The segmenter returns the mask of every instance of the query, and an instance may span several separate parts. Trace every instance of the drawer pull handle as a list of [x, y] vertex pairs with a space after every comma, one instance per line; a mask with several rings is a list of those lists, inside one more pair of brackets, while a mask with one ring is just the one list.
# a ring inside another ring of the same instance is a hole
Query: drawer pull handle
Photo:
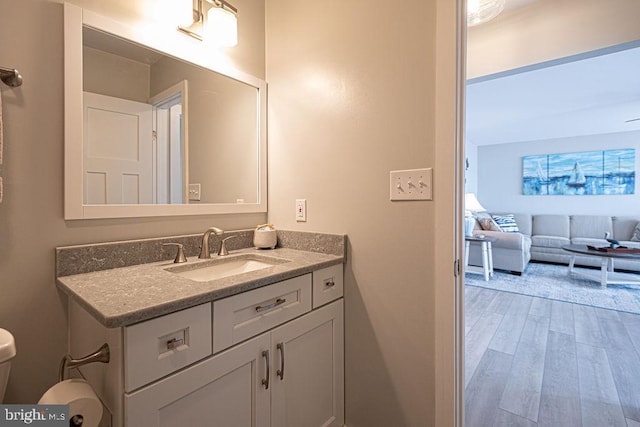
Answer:
[[335, 282], [332, 280], [330, 281], [325, 282], [325, 286], [329, 288], [333, 287], [335, 286]]
[[268, 350], [264, 350], [263, 352], [262, 350], [262, 357], [265, 358], [266, 370], [266, 378], [262, 379], [261, 384], [267, 389], [269, 388], [270, 370], [269, 352]]
[[174, 338], [166, 342], [167, 348], [169, 350], [174, 350], [185, 343], [183, 339], [178, 339]]
[[256, 312], [260, 312], [271, 309], [280, 305], [284, 304], [287, 300], [283, 298], [279, 298], [273, 303], [262, 306], [259, 306], [255, 307]]
[[277, 343], [276, 348], [280, 351], [281, 361], [281, 367], [280, 369], [276, 371], [277, 376], [282, 380], [284, 379], [285, 359], [284, 350], [284, 343]]

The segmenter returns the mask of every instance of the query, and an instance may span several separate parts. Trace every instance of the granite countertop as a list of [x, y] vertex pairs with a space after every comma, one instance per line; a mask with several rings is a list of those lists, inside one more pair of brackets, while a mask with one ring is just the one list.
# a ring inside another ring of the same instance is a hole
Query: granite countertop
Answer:
[[171, 261], [162, 261], [92, 272], [56, 277], [59, 288], [96, 318], [100, 323], [109, 328], [129, 325], [200, 304], [223, 298], [311, 272], [315, 270], [344, 262], [344, 256], [285, 248], [263, 251], [259, 251], [253, 248], [234, 250], [224, 257], [211, 257], [228, 259], [249, 254], [278, 258], [288, 261], [263, 269], [205, 282], [200, 282], [188, 279], [166, 270], [177, 268], [181, 269], [210, 261], [190, 257], [187, 264], [175, 264]]

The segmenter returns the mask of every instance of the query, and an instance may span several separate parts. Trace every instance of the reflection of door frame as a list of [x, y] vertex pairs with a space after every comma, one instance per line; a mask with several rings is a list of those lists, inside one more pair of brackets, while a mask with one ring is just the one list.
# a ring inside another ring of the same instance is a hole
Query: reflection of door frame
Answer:
[[[177, 98], [181, 99], [182, 108], [181, 133], [181, 145], [180, 150], [182, 181], [182, 203], [188, 203], [188, 185], [189, 181], [188, 170], [188, 80], [182, 80], [182, 81], [160, 92], [149, 99], [149, 103], [155, 108], [161, 108], [164, 106], [171, 105]], [[157, 124], [154, 116], [154, 129], [156, 129]], [[154, 180], [156, 186], [158, 180]]]

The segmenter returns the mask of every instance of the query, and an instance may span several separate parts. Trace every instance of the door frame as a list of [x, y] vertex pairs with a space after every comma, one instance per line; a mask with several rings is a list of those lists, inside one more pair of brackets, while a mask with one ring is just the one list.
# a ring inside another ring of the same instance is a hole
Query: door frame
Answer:
[[460, 427], [464, 425], [464, 314], [463, 310], [464, 276], [462, 263], [464, 246], [463, 234], [464, 160], [464, 96], [466, 68], [466, 0], [436, 0], [435, 32], [436, 36], [435, 67], [436, 72], [435, 91], [435, 146], [434, 197], [440, 202], [435, 204], [434, 245], [434, 286], [435, 290], [434, 325], [435, 346], [434, 350], [435, 406], [435, 425]]
[[189, 184], [188, 157], [188, 125], [189, 121], [188, 95], [188, 80], [183, 80], [153, 96], [149, 99], [149, 103], [156, 108], [160, 108], [178, 98], [180, 98], [182, 107], [181, 140], [181, 154], [182, 194], [182, 203], [188, 204]]

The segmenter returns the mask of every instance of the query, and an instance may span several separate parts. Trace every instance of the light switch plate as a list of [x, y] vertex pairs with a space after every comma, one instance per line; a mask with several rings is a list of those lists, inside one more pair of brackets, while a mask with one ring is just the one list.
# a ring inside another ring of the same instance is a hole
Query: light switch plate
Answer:
[[190, 201], [200, 201], [201, 199], [201, 185], [200, 183], [196, 183], [194, 184], [189, 184], [189, 194], [188, 196]]
[[432, 200], [432, 168], [425, 168], [421, 169], [390, 171], [390, 201], [396, 201], [421, 200]]

